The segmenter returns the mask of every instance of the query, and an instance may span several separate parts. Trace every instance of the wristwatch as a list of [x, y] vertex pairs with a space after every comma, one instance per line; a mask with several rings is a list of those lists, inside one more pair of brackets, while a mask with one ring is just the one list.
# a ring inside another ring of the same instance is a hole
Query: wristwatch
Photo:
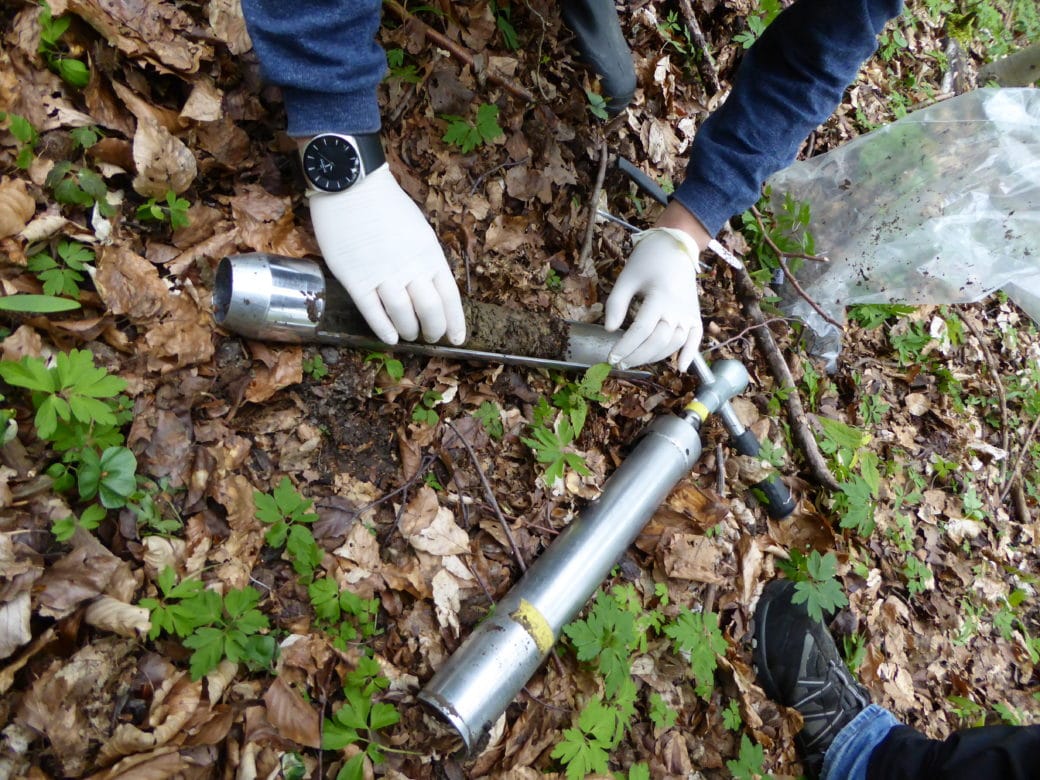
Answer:
[[378, 133], [347, 135], [326, 133], [317, 135], [304, 146], [300, 153], [303, 172], [310, 189], [323, 192], [340, 192], [353, 186], [386, 161]]

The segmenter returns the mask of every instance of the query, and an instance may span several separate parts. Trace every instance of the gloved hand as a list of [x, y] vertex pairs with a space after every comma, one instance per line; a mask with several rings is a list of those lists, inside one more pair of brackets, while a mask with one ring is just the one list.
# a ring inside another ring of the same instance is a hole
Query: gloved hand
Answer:
[[317, 240], [328, 268], [344, 287], [377, 337], [386, 344], [396, 344], [399, 338], [410, 341], [418, 338], [420, 331], [426, 341], [434, 342], [446, 335], [453, 345], [464, 343], [466, 326], [459, 290], [435, 234], [418, 207], [404, 192], [385, 163], [349, 189], [336, 193], [311, 193], [309, 197], [311, 216]]
[[605, 305], [605, 327], [609, 332], [619, 328], [633, 299], [638, 296], [642, 302], [632, 324], [611, 350], [608, 361], [622, 369], [661, 360], [682, 347], [678, 368], [685, 372], [699, 346], [703, 333], [699, 307], [697, 280], [699, 250], [695, 241], [684, 231], [673, 228], [657, 227], [634, 235], [635, 246]]

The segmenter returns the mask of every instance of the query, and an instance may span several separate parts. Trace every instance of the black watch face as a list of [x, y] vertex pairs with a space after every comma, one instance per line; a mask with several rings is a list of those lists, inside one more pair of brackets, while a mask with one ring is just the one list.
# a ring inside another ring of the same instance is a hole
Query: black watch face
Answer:
[[343, 138], [328, 135], [317, 137], [306, 146], [303, 156], [303, 165], [305, 174], [311, 183], [320, 190], [331, 192], [339, 192], [353, 185], [359, 178], [361, 171], [361, 161], [357, 150], [352, 144]]

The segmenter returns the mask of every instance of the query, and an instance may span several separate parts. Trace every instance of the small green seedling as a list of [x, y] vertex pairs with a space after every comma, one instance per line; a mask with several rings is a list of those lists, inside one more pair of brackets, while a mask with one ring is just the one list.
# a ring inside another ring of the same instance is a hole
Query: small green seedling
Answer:
[[683, 607], [675, 621], [664, 627], [664, 632], [673, 642], [674, 649], [689, 660], [691, 672], [695, 680], [694, 692], [704, 700], [708, 700], [714, 687], [714, 674], [717, 667], [718, 657], [724, 655], [728, 646], [719, 626], [719, 616], [713, 612], [692, 612], [687, 608]]
[[65, 16], [54, 18], [48, 3], [43, 0], [38, 18], [40, 29], [40, 39], [38, 51], [50, 69], [56, 73], [69, 85], [82, 89], [89, 83], [90, 75], [89, 69], [84, 62], [69, 55], [65, 47], [61, 46], [61, 39], [71, 23], [71, 17]]
[[173, 230], [179, 229], [190, 225], [190, 220], [187, 214], [191, 205], [189, 201], [180, 197], [170, 189], [162, 202], [153, 197], [137, 208], [136, 215], [138, 219], [143, 221], [168, 222]]
[[312, 356], [305, 358], [302, 363], [302, 371], [315, 381], [319, 381], [328, 375], [329, 371], [327, 366], [321, 354], [317, 353]]
[[814, 620], [823, 620], [825, 612], [829, 613], [846, 606], [848, 602], [837, 576], [837, 557], [831, 552], [821, 556], [815, 549], [807, 556], [798, 549], [791, 550], [789, 561], [778, 560], [779, 566], [787, 578], [795, 582], [795, 594], [791, 601], [796, 604], [805, 603], [809, 616]]
[[445, 134], [442, 140], [459, 148], [464, 155], [481, 146], [503, 136], [504, 132], [498, 123], [499, 107], [493, 104], [482, 104], [477, 109], [475, 121], [470, 121], [458, 115], [446, 115], [442, 117], [449, 123]]
[[387, 749], [376, 739], [380, 731], [399, 722], [400, 716], [394, 706], [385, 702], [375, 701], [376, 694], [389, 687], [390, 681], [383, 675], [378, 662], [370, 656], [362, 656], [356, 670], [348, 674], [342, 689], [346, 699], [330, 718], [325, 719], [322, 732], [322, 748], [326, 750], [341, 750], [351, 745], [363, 746], [362, 750], [347, 761], [337, 776], [337, 780], [364, 780], [366, 757], [377, 765], [385, 759], [384, 753]]
[[314, 571], [325, 555], [316, 542], [309, 527], [319, 517], [311, 511], [313, 501], [302, 497], [295, 489], [287, 476], [283, 476], [271, 495], [257, 491], [253, 493], [257, 519], [270, 526], [265, 535], [265, 541], [273, 548], [285, 547], [286, 554], [298, 575], [308, 581], [313, 577]]
[[36, 145], [39, 137], [36, 129], [25, 117], [7, 112], [0, 112], [0, 122], [8, 121], [8, 130], [20, 144], [15, 160], [15, 165], [20, 169], [27, 169], [32, 162]]
[[53, 296], [65, 296], [78, 300], [80, 295], [80, 285], [84, 280], [84, 275], [95, 258], [94, 252], [84, 245], [74, 241], [62, 240], [57, 247], [57, 258], [46, 252], [40, 252], [30, 256], [27, 262], [28, 269], [36, 274], [43, 286], [44, 293]]

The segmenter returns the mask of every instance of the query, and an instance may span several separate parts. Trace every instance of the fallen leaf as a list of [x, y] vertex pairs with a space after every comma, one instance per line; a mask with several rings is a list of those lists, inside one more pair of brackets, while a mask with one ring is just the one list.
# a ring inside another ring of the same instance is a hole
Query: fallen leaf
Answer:
[[145, 197], [165, 198], [169, 191], [179, 194], [185, 191], [195, 179], [197, 172], [197, 161], [187, 146], [151, 117], [140, 117], [133, 143], [133, 157], [137, 173], [132, 184], [135, 191]]
[[31, 608], [29, 592], [25, 590], [4, 603], [0, 604], [0, 659], [6, 658], [13, 654], [16, 650], [32, 638], [30, 626]]
[[267, 707], [267, 719], [278, 731], [281, 736], [303, 746], [317, 748], [321, 745], [319, 716], [313, 707], [304, 700], [302, 696], [279, 675], [264, 693], [264, 702]]
[[686, 533], [670, 528], [662, 534], [658, 549], [658, 556], [666, 573], [669, 577], [706, 583], [721, 584], [729, 580], [722, 571], [722, 552], [712, 539], [702, 536]]
[[24, 230], [36, 211], [36, 202], [28, 193], [24, 179], [9, 179], [3, 176], [0, 180], [0, 238], [5, 238], [19, 233]]
[[126, 637], [137, 638], [144, 636], [151, 627], [149, 610], [135, 605], [129, 604], [111, 597], [102, 595], [88, 606], [84, 614], [84, 620], [88, 625]]
[[453, 513], [448, 508], [439, 506], [436, 493], [429, 486], [423, 486], [405, 508], [400, 521], [400, 528], [403, 535], [415, 549], [435, 555], [455, 555], [469, 552], [469, 537], [455, 522]]

